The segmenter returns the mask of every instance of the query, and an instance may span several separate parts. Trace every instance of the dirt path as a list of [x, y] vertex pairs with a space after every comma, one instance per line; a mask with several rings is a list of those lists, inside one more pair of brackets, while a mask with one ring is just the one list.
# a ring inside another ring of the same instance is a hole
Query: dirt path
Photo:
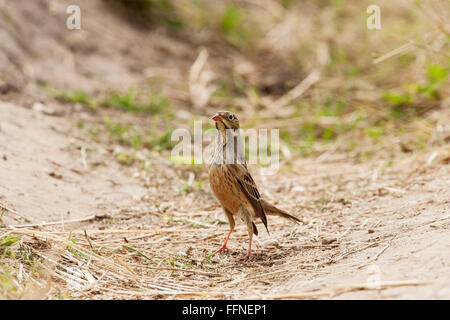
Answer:
[[79, 219], [98, 214], [103, 215], [131, 206], [137, 194], [145, 192], [136, 183], [116, 168], [120, 165], [112, 161], [107, 167], [100, 165], [94, 168], [88, 168], [88, 163], [102, 162], [101, 153], [108, 153], [104, 149], [96, 153], [98, 158], [92, 158], [89, 146], [79, 137], [80, 133], [69, 119], [58, 116], [49, 116], [38, 110], [28, 109], [12, 104], [0, 102], [0, 143], [1, 147], [0, 175], [1, 179], [0, 190], [0, 202], [19, 214], [6, 214], [5, 220], [8, 224], [17, 223], [37, 223], [66, 220]]
[[[180, 181], [180, 172], [193, 171], [198, 178], [205, 174], [186, 166], [174, 167], [160, 163], [153, 166], [150, 179], [136, 168], [119, 165], [108, 151], [88, 143], [68, 117], [48, 115], [8, 103], [1, 103], [0, 136], [1, 153], [0, 170], [0, 201], [7, 209], [3, 221], [8, 225], [68, 220], [107, 214], [109, 218], [74, 224], [70, 223], [16, 231], [24, 237], [34, 233], [32, 241], [51, 241], [52, 249], [39, 247], [37, 252], [49, 254], [62, 265], [68, 265], [61, 258], [67, 254], [57, 243], [66, 241], [67, 230], [72, 230], [80, 248], [98, 247], [104, 244], [111, 249], [101, 255], [121, 271], [110, 270], [111, 279], [98, 280], [96, 289], [74, 285], [73, 281], [54, 278], [56, 286], [75, 298], [171, 298], [203, 295], [210, 298], [244, 298], [248, 297], [279, 298], [449, 298], [450, 224], [450, 172], [448, 162], [448, 148], [432, 150], [424, 154], [394, 159], [391, 167], [382, 170], [381, 160], [355, 164], [342, 160], [315, 161], [304, 159], [294, 161], [291, 173], [282, 170], [275, 176], [254, 176], [265, 197], [302, 218], [306, 224], [294, 226], [276, 217], [269, 220], [271, 236], [262, 233], [256, 241], [255, 257], [247, 263], [239, 260], [247, 241], [245, 230], [240, 225], [230, 241], [232, 252], [206, 259], [213, 248], [219, 245], [226, 231], [223, 214], [205, 185], [204, 191], [177, 194], [174, 188]], [[129, 281], [110, 284], [116, 275], [118, 279], [131, 272]], [[380, 285], [377, 290], [357, 290], [357, 285]], [[89, 270], [94, 278], [101, 279], [94, 265]], [[86, 229], [90, 235], [89, 245], [81, 232]], [[84, 147], [88, 149], [85, 161], [81, 151]], [[54, 237], [58, 234], [66, 234], [63, 240]], [[186, 272], [173, 272], [180, 269]]]
[[[355, 243], [355, 250], [363, 249], [325, 268], [326, 272], [313, 275], [298, 274], [286, 284], [286, 291], [291, 294], [300, 291], [325, 290], [330, 287], [339, 292], [338, 288], [344, 285], [344, 293], [336, 296], [341, 299], [351, 298], [392, 299], [441, 299], [450, 297], [449, 282], [450, 240], [448, 235], [449, 221], [449, 210], [448, 169], [435, 172], [426, 178], [427, 182], [402, 195], [378, 197], [354, 204], [348, 214], [354, 217], [349, 232], [341, 240]], [[376, 281], [380, 281], [380, 289], [386, 284], [386, 290], [346, 292], [345, 286], [351, 286], [357, 283], [376, 286]], [[415, 287], [403, 286], [394, 288], [395, 282], [406, 283], [412, 280], [429, 282], [429, 284]], [[447, 174], [447, 180], [440, 178], [440, 174]], [[367, 248], [371, 243], [375, 244]]]

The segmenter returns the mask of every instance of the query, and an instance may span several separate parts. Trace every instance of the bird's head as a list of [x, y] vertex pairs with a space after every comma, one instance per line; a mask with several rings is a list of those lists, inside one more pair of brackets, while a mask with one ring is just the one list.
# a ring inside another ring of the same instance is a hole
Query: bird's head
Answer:
[[224, 132], [228, 129], [235, 130], [239, 129], [240, 127], [238, 118], [232, 113], [228, 111], [219, 111], [211, 118], [215, 121], [216, 127], [219, 131]]

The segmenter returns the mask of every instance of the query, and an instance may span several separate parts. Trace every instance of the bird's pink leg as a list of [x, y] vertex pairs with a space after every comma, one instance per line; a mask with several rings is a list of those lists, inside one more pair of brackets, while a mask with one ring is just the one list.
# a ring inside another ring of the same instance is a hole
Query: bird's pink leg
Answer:
[[223, 244], [219, 249], [214, 252], [214, 254], [221, 252], [225, 250], [231, 250], [226, 246], [230, 236], [233, 230], [234, 229], [230, 229], [230, 230], [227, 235]]
[[249, 258], [250, 257], [252, 253], [251, 251], [252, 241], [253, 233], [249, 234], [249, 245], [247, 255], [243, 257], [244, 260]]

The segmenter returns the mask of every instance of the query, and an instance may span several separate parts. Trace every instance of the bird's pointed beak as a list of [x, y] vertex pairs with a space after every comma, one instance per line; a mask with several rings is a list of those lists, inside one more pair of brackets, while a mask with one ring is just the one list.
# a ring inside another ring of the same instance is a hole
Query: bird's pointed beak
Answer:
[[217, 114], [213, 116], [212, 119], [213, 120], [217, 122], [222, 120], [222, 117], [218, 114]]

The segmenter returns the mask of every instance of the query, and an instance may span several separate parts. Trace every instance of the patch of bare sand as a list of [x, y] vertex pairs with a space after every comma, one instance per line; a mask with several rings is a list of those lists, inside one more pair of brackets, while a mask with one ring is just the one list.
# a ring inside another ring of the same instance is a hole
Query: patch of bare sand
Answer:
[[146, 192], [131, 179], [120, 171], [118, 163], [112, 162], [105, 166], [101, 159], [99, 165], [94, 168], [87, 164], [93, 162], [91, 146], [83, 142], [74, 124], [65, 118], [46, 115], [39, 111], [27, 109], [16, 105], [0, 102], [0, 203], [12, 210], [6, 212], [4, 219], [8, 224], [52, 222], [84, 218], [88, 216], [109, 214], [125, 208], [135, 202], [136, 197]]
[[[176, 91], [180, 85], [180, 79], [184, 79], [197, 55], [197, 49], [185, 40], [181, 41], [158, 29], [151, 31], [133, 26], [119, 10], [113, 10], [111, 5], [104, 1], [74, 0], [40, 0], [34, 1], [18, 0], [13, 2], [1, 2], [0, 10], [0, 93], [8, 95], [8, 99], [31, 104], [36, 97], [44, 101], [47, 97], [40, 87], [43, 83], [50, 87], [69, 90], [79, 89], [91, 93], [107, 90], [127, 90], [132, 87], [147, 86], [150, 79], [166, 76], [165, 87], [159, 89], [164, 95], [166, 90]], [[66, 11], [69, 5], [78, 5], [82, 10], [82, 25], [80, 30], [68, 30], [65, 22], [69, 16]]]
[[[450, 295], [450, 284], [448, 276], [450, 269], [450, 236], [449, 232], [450, 222], [450, 194], [448, 168], [443, 167], [427, 177], [430, 181], [402, 195], [377, 197], [371, 201], [360, 201], [354, 204], [347, 214], [353, 219], [348, 225], [350, 231], [340, 240], [353, 242], [352, 249], [342, 253], [363, 249], [323, 268], [323, 272], [315, 275], [313, 279], [301, 271], [283, 285], [286, 295], [294, 295], [303, 292], [328, 291], [332, 294], [325, 296], [340, 299], [418, 299], [448, 299]], [[430, 282], [426, 285], [390, 287], [388, 283], [409, 282]], [[365, 285], [369, 290], [345, 290], [356, 284]], [[280, 285], [273, 289], [280, 295]], [[344, 288], [341, 294], [339, 288]], [[373, 247], [366, 247], [372, 243]]]

